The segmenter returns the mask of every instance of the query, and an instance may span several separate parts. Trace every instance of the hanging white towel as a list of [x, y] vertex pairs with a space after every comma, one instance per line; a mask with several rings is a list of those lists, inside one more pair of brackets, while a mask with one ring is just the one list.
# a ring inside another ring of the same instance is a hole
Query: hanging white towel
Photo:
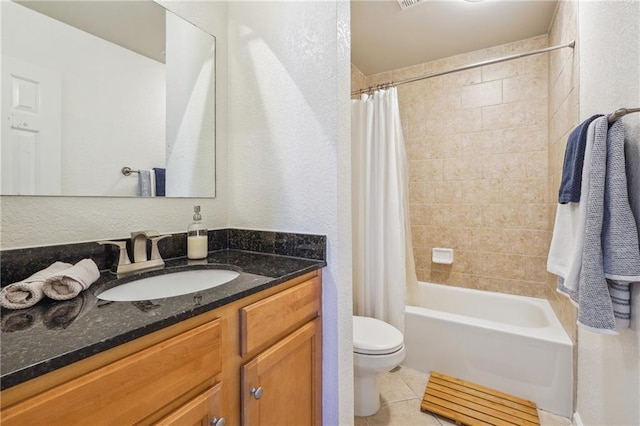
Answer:
[[568, 294], [577, 290], [582, 261], [582, 248], [584, 244], [584, 233], [586, 221], [586, 209], [589, 190], [591, 163], [591, 151], [593, 147], [595, 132], [595, 125], [593, 121], [588, 128], [584, 156], [584, 164], [582, 170], [581, 187], [582, 201], [578, 203], [557, 204], [556, 217], [547, 265], [547, 270], [559, 276], [558, 291]]
[[156, 184], [155, 171], [152, 169], [140, 169], [138, 175], [138, 196], [145, 197], [152, 197], [156, 195]]

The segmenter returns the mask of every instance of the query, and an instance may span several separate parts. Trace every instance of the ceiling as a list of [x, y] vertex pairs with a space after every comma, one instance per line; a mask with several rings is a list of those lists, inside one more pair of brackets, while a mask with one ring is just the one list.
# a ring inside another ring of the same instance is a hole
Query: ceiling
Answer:
[[524, 39], [547, 33], [555, 11], [557, 0], [489, 0], [481, 1], [449, 0], [423, 0], [403, 11], [396, 0], [351, 0], [351, 61], [365, 75], [375, 74]]
[[158, 4], [150, 0], [136, 1], [103, 1], [91, 0], [87, 1], [49, 0], [14, 0], [19, 4], [101, 38], [163, 63], [165, 62], [164, 54], [165, 46], [165, 9]]

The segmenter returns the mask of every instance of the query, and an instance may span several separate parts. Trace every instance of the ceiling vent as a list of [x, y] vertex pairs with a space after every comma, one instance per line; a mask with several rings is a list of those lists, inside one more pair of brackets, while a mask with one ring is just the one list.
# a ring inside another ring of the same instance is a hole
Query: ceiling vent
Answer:
[[406, 9], [417, 5], [426, 0], [397, 0], [399, 5], [402, 10], [406, 10]]

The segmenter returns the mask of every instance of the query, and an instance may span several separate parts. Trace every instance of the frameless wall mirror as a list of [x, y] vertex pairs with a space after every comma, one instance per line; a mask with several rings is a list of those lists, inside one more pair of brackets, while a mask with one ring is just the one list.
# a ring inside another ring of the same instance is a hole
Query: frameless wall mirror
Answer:
[[[1, 139], [2, 195], [95, 196], [162, 196], [163, 191], [167, 197], [215, 197], [215, 37], [150, 0], [32, 1], [1, 1], [2, 70]], [[125, 166], [134, 171], [130, 174], [122, 173]]]

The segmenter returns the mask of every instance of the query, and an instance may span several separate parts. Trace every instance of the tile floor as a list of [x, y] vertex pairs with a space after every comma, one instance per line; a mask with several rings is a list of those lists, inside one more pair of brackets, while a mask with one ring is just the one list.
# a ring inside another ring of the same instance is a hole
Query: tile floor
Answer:
[[[402, 366], [378, 377], [378, 384], [381, 395], [381, 408], [375, 415], [367, 417], [355, 417], [355, 426], [376, 426], [380, 425], [397, 426], [428, 425], [437, 426], [446, 426], [456, 424], [444, 418], [420, 411], [420, 404], [428, 379], [428, 374], [416, 371]], [[541, 426], [571, 426], [572, 422], [568, 419], [538, 409]]]

